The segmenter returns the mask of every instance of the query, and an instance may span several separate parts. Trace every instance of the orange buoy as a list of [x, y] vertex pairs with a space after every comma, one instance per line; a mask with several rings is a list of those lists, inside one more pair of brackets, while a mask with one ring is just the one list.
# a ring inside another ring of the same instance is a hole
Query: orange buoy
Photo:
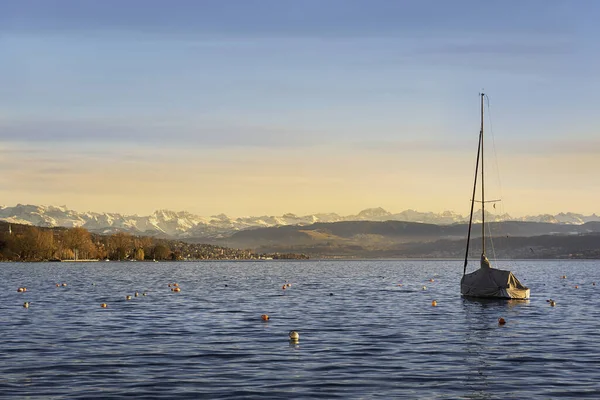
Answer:
[[282, 288], [284, 291], [287, 287], [288, 286], [284, 284], [282, 287]]
[[577, 285], [575, 285], [574, 288], [577, 289], [580, 287]]
[[20, 292], [24, 292], [24, 289], [21, 287], [17, 289], [17, 292], [22, 293]]
[[266, 314], [262, 314], [264, 315], [261, 315], [261, 319], [264, 321], [268, 321], [270, 317]]
[[292, 285], [293, 284], [289, 283], [288, 282], [287, 287], [291, 287]]
[[60, 287], [60, 283], [59, 285], [57, 282], [56, 287]]
[[566, 279], [567, 277], [568, 276], [564, 275], [560, 278], [562, 279]]
[[176, 287], [172, 290], [175, 292], [179, 292], [182, 290], [178, 287]]
[[432, 278], [428, 281], [430, 282], [434, 282], [434, 279]]
[[107, 304], [105, 303], [101, 303], [101, 308], [107, 308]]
[[26, 292], [27, 290], [27, 288], [25, 287], [23, 287], [23, 292]]
[[67, 286], [67, 283], [62, 283], [62, 286], [65, 287]]
[[501, 325], [507, 324], [506, 323], [506, 322], [504, 318], [500, 317], [498, 320], [498, 324]]
[[178, 287], [178, 283], [173, 283], [174, 288], [175, 287]]
[[435, 306], [436, 308], [437, 304], [436, 300], [433, 300], [431, 304], [434, 308]]

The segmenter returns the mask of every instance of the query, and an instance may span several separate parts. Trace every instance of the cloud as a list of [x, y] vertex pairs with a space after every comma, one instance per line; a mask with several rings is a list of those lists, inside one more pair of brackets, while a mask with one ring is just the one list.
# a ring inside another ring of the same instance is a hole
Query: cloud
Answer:
[[103, 119], [56, 119], [0, 120], [0, 142], [35, 143], [67, 143], [71, 145], [109, 144], [146, 146], [159, 144], [169, 147], [204, 146], [213, 147], [262, 147], [273, 148], [289, 146], [309, 146], [317, 143], [317, 133], [286, 127], [247, 125], [243, 123], [228, 122], [218, 123], [195, 121], [167, 121], [149, 117], [153, 119], [144, 118], [134, 121]]

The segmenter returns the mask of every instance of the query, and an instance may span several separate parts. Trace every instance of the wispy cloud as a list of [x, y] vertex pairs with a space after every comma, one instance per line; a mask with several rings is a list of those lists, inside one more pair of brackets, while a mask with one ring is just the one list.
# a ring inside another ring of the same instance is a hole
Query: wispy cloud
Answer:
[[313, 132], [307, 132], [289, 127], [257, 126], [224, 122], [220, 123], [208, 123], [200, 121], [172, 121], [141, 118], [131, 121], [112, 121], [108, 119], [61, 119], [0, 120], [0, 141], [9, 142], [68, 143], [72, 145], [100, 144], [104, 143], [125, 144], [136, 144], [144, 146], [161, 144], [170, 147], [204, 146], [213, 147], [259, 147], [308, 146], [317, 142], [317, 135]]

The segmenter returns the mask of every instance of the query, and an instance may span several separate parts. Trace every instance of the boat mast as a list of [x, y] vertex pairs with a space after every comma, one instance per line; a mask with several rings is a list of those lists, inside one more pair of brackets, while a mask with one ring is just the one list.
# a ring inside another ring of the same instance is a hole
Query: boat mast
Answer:
[[481, 125], [480, 129], [481, 161], [481, 194], [482, 216], [482, 255], [485, 255], [485, 209], [484, 186], [484, 98], [485, 94], [481, 92]]
[[466, 270], [468, 262], [469, 246], [471, 233], [474, 208], [478, 171], [480, 156], [482, 149], [483, 130], [481, 128], [479, 137], [476, 164], [472, 197], [472, 202], [471, 206], [470, 215], [466, 248], [464, 265], [463, 276], [466, 274]]

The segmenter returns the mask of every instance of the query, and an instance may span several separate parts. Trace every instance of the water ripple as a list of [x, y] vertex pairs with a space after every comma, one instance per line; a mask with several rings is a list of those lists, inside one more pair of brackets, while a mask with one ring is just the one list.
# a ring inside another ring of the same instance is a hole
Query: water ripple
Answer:
[[[510, 267], [532, 290], [531, 301], [474, 301], [459, 297], [460, 261], [371, 261], [269, 262], [0, 264], [0, 393], [11, 397], [48, 398], [211, 398], [218, 399], [343, 398], [422, 398], [443, 399], [600, 398], [599, 302], [595, 282], [600, 282], [600, 263], [595, 261], [517, 262]], [[299, 343], [289, 342], [289, 330], [300, 332]], [[178, 281], [182, 291], [174, 294], [166, 284]], [[501, 315], [508, 321], [503, 327], [496, 322]], [[266, 323], [259, 318], [264, 312], [271, 317]], [[546, 302], [549, 297], [557, 301], [556, 308]], [[22, 285], [29, 289], [24, 293], [15, 292]], [[30, 301], [30, 309], [22, 308], [23, 301]], [[137, 290], [141, 296], [125, 300]], [[283, 291], [284, 282], [293, 284]], [[99, 308], [104, 301], [109, 308]]]

